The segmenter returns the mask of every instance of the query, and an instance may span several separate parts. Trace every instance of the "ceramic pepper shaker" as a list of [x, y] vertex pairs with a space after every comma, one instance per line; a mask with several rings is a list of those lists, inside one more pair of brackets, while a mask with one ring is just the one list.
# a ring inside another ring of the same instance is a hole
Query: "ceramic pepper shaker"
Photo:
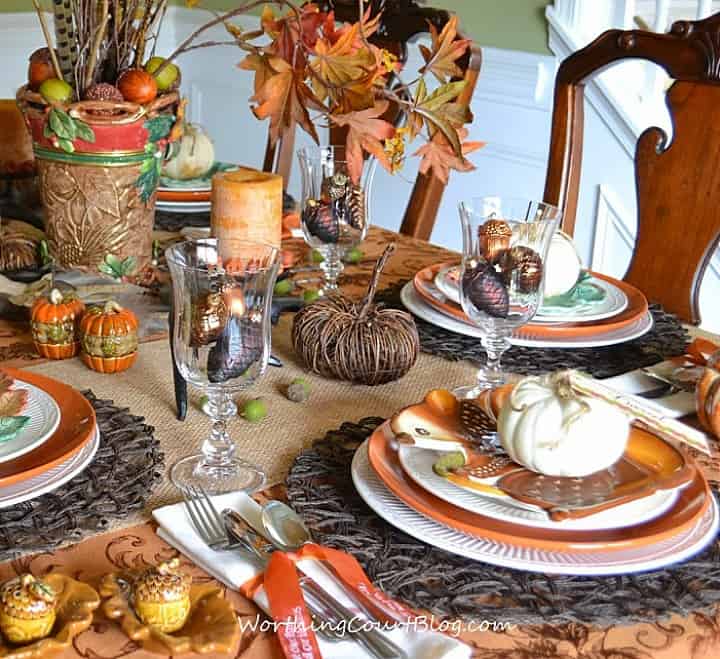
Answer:
[[179, 570], [179, 560], [175, 558], [168, 562], [160, 564], [157, 568], [150, 568], [139, 575], [134, 581], [132, 587], [132, 605], [136, 613], [142, 622], [164, 633], [172, 633], [182, 628], [186, 622], [190, 609], [190, 591], [191, 581], [190, 577]]
[[48, 585], [29, 574], [24, 574], [7, 582], [0, 587], [0, 631], [9, 642], [18, 644], [27, 643], [44, 638], [50, 634], [56, 619], [57, 595]]

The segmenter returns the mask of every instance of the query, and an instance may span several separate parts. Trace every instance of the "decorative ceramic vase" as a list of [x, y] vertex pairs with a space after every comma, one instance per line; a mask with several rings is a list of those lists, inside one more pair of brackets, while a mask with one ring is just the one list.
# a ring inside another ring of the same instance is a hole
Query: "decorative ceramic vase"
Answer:
[[169, 142], [178, 137], [175, 125], [181, 121], [182, 109], [177, 93], [165, 94], [146, 106], [126, 102], [88, 101], [50, 107], [40, 95], [24, 87], [19, 90], [17, 98], [31, 134], [37, 165], [49, 247], [56, 264], [62, 268], [96, 268], [109, 253], [122, 260], [133, 256], [139, 270], [152, 259], [152, 232], [155, 208], [155, 193]]

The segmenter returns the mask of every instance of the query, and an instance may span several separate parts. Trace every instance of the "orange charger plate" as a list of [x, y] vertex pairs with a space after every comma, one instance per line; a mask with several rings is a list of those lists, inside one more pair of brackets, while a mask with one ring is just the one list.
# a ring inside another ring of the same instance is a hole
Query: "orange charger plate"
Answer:
[[[679, 492], [676, 502], [665, 514], [637, 525], [623, 528], [584, 531], [552, 530], [510, 523], [459, 508], [436, 497], [417, 485], [404, 471], [386, 433], [392, 434], [386, 422], [371, 435], [368, 445], [369, 460], [374, 470], [386, 486], [406, 504], [423, 515], [451, 528], [472, 536], [491, 539], [517, 546], [564, 552], [616, 551], [646, 546], [677, 535], [696, 524], [710, 505], [711, 496], [706, 480], [691, 461], [695, 474], [691, 482]], [[663, 441], [644, 431], [633, 428], [635, 441]]]
[[[625, 310], [615, 316], [604, 320], [581, 323], [530, 323], [514, 331], [514, 335], [520, 338], [527, 336], [533, 339], [542, 339], [557, 340], [584, 337], [596, 337], [601, 334], [617, 331], [635, 323], [648, 312], [648, 304], [644, 295], [636, 288], [627, 283], [602, 274], [591, 272], [592, 276], [615, 285], [624, 292], [628, 299], [628, 305]], [[459, 305], [443, 296], [443, 301], [436, 297], [433, 292], [440, 293], [434, 282], [437, 272], [453, 264], [443, 263], [424, 268], [415, 275], [414, 286], [418, 294], [430, 305], [443, 313], [469, 324], [474, 325]]]
[[31, 383], [44, 391], [55, 399], [61, 411], [60, 422], [55, 432], [42, 444], [35, 449], [12, 460], [0, 463], [0, 487], [11, 485], [40, 474], [69, 459], [91, 440], [96, 424], [95, 412], [87, 399], [75, 389], [56, 380], [30, 372], [11, 368], [1, 369], [14, 379]]

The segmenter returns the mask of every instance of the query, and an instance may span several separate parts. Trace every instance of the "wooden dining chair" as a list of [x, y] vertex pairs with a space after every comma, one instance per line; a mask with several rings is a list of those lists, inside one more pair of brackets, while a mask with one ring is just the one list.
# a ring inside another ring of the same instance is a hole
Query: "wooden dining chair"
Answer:
[[625, 280], [642, 290], [651, 301], [658, 302], [687, 322], [699, 324], [699, 287], [720, 238], [720, 13], [701, 21], [677, 21], [666, 35], [638, 30], [605, 32], [589, 45], [570, 56], [560, 64], [556, 80], [550, 149], [544, 198], [547, 202], [559, 205], [563, 212], [563, 228], [572, 235], [575, 226], [580, 182], [583, 138], [584, 85], [588, 78], [616, 62], [627, 59], [645, 59], [663, 67], [674, 81], [667, 93], [667, 103], [673, 126], [672, 140], [658, 127], [648, 128], [638, 139], [635, 158], [635, 169], [638, 209], [638, 229], [635, 247]]
[[[379, 11], [383, 12], [379, 29], [370, 39], [374, 44], [391, 52], [403, 63], [407, 62], [409, 41], [422, 34], [429, 34], [429, 24], [433, 24], [440, 32], [452, 15], [448, 11], [419, 6], [418, 0], [370, 0], [371, 16], [376, 16]], [[446, 185], [433, 174], [418, 174], [400, 228], [400, 233], [426, 240], [430, 237]], [[264, 163], [264, 170], [278, 172], [287, 182], [292, 166], [295, 136], [293, 131], [288, 131], [273, 147], [268, 140]], [[456, 102], [469, 106], [476, 86], [481, 64], [481, 50], [474, 43], [464, 58], [458, 62], [468, 83]], [[344, 22], [356, 22], [358, 18], [358, 0], [324, 0], [316, 3], [322, 11], [334, 11], [337, 20]], [[333, 126], [330, 130], [330, 144], [345, 144], [346, 128]], [[385, 118], [397, 124], [403, 119], [401, 113], [391, 108]], [[387, 82], [391, 86], [398, 81], [391, 79]]]

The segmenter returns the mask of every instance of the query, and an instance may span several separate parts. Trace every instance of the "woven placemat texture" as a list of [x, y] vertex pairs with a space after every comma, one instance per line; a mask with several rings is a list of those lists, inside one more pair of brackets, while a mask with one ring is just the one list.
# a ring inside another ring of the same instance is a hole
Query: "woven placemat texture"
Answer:
[[154, 435], [154, 428], [146, 424], [144, 418], [130, 413], [127, 408], [118, 407], [110, 400], [97, 399], [91, 391], [84, 391], [95, 411], [101, 438], [97, 453], [87, 468], [60, 488], [33, 500], [0, 510], [0, 562], [29, 551], [38, 552], [79, 540], [89, 534], [108, 530], [114, 520], [126, 519], [135, 511], [142, 510], [154, 487], [162, 476], [164, 455]]
[[[600, 378], [609, 377], [654, 364], [668, 357], [682, 354], [689, 341], [688, 332], [674, 315], [666, 313], [659, 305], [650, 305], [655, 325], [647, 334], [633, 341], [607, 347], [562, 349], [534, 348], [513, 346], [502, 356], [502, 366], [510, 371], [526, 374], [538, 374], [567, 368], [578, 369]], [[439, 327], [415, 317], [423, 351], [452, 361], [467, 360], [480, 365], [485, 363], [486, 355], [479, 339], [461, 335]], [[378, 294], [377, 300], [393, 307], [404, 308], [400, 300], [400, 291], [405, 283], [400, 283], [386, 288]]]
[[300, 454], [291, 468], [286, 482], [289, 502], [303, 518], [319, 543], [351, 552], [361, 563], [373, 582], [391, 596], [415, 608], [439, 615], [479, 620], [498, 619], [515, 624], [552, 624], [574, 622], [603, 626], [658, 621], [675, 613], [683, 615], [708, 608], [720, 600], [720, 549], [716, 541], [704, 552], [679, 566], [635, 575], [610, 577], [582, 577], [547, 575], [503, 568], [464, 558], [430, 546], [396, 529], [376, 515], [362, 500], [354, 488], [351, 477], [351, 463], [355, 450], [383, 420], [371, 416], [356, 423], [346, 422]]

